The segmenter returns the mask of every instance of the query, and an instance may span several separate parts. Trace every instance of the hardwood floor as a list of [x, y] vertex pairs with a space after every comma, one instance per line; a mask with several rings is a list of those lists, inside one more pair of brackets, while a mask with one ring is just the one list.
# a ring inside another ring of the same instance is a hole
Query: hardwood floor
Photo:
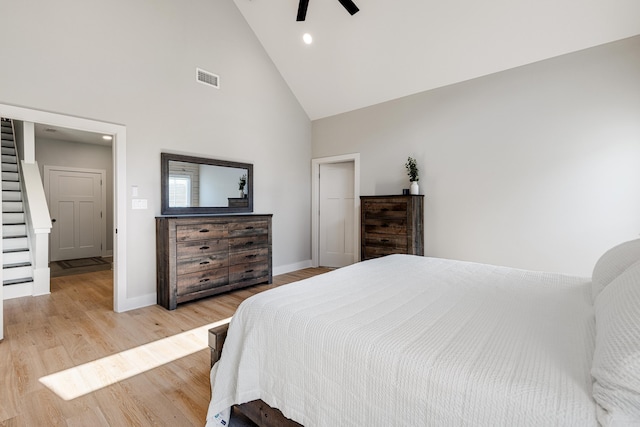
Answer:
[[[182, 305], [173, 312], [156, 305], [122, 313], [113, 313], [112, 271], [103, 271], [51, 279], [51, 295], [7, 300], [4, 304], [5, 339], [0, 344], [0, 426], [177, 426], [204, 425], [210, 393], [209, 378], [209, 350], [206, 346], [206, 325], [230, 317], [243, 300], [258, 292], [329, 271], [324, 268], [312, 268], [274, 277], [273, 285], [260, 285]], [[195, 349], [191, 354], [172, 356], [174, 350], [189, 352], [192, 345]]]

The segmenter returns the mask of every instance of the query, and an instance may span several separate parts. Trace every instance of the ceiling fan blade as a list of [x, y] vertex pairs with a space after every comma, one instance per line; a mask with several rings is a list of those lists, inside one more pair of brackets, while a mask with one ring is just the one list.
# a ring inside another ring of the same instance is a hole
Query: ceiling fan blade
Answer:
[[359, 11], [359, 9], [354, 3], [352, 0], [339, 0], [339, 1], [351, 15], [353, 15]]
[[305, 21], [309, 0], [300, 0], [299, 3], [297, 18], [296, 20], [299, 21]]

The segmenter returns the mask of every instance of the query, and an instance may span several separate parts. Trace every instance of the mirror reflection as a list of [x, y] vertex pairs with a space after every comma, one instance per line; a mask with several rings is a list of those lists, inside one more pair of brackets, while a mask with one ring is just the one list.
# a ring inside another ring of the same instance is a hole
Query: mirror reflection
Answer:
[[248, 207], [247, 188], [247, 181], [248, 169], [224, 166], [201, 164], [170, 160], [168, 164], [169, 172], [168, 180], [169, 194], [169, 207]]
[[161, 211], [162, 215], [188, 215], [242, 213], [253, 212], [253, 165], [249, 163], [243, 163], [224, 160], [165, 153], [161, 153], [161, 198], [162, 204]]

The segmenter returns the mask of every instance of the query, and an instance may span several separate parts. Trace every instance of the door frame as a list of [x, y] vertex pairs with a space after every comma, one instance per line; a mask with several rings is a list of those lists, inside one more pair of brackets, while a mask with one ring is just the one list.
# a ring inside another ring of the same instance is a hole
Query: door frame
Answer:
[[343, 163], [352, 162], [354, 167], [354, 180], [353, 184], [354, 204], [354, 219], [353, 236], [352, 236], [355, 253], [355, 262], [360, 261], [360, 167], [360, 153], [353, 153], [344, 155], [316, 158], [312, 159], [312, 263], [312, 267], [319, 267], [319, 239], [320, 189], [320, 164]]
[[38, 110], [0, 103], [0, 116], [23, 121], [63, 127], [108, 135], [112, 136], [113, 187], [114, 199], [113, 207], [114, 211], [113, 268], [114, 312], [121, 312], [140, 307], [138, 301], [127, 299], [127, 269], [126, 246], [127, 226], [126, 221], [127, 211], [126, 170], [126, 126], [105, 122]]
[[[73, 172], [99, 174], [101, 180], [101, 210], [102, 212], [106, 211], [106, 187], [102, 185], [102, 183], [106, 183], [106, 170], [102, 169], [94, 169], [47, 165], [43, 165], [43, 175], [45, 196], [48, 204], [50, 207], [50, 175], [51, 171], [56, 171]], [[101, 215], [100, 222], [100, 242], [101, 248], [100, 252], [102, 257], [107, 256], [106, 240], [106, 215]], [[51, 260], [52, 249], [51, 238], [49, 238], [49, 260]]]

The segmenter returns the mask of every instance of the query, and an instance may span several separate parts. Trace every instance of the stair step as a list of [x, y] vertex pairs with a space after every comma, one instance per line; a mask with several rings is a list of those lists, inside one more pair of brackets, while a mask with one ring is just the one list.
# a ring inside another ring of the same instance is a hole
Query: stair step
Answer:
[[1, 166], [1, 170], [5, 172], [18, 172], [18, 168], [17, 163], [7, 163], [3, 162]]
[[[26, 277], [22, 278], [12, 279], [7, 280], [3, 280], [3, 286], [7, 286], [16, 285], [24, 283], [28, 283], [33, 282], [33, 281], [32, 277]], [[6, 296], [5, 294], [5, 299], [7, 299]]]
[[20, 183], [16, 181], [2, 181], [2, 190], [5, 191], [20, 191]]
[[20, 251], [13, 251], [3, 252], [3, 267], [7, 268], [9, 266], [16, 266], [20, 267], [30, 265], [31, 258], [28, 250], [22, 250]]
[[[2, 214], [9, 213], [20, 213], [24, 212], [24, 208], [23, 203], [22, 201], [6, 201], [6, 203], [3, 199], [2, 206]], [[4, 219], [4, 215], [3, 215], [3, 219]]]
[[8, 224], [4, 223], [2, 227], [3, 240], [3, 244], [6, 244], [7, 240], [8, 239], [21, 238], [26, 237], [27, 233], [26, 226], [24, 223]]
[[18, 181], [19, 179], [18, 173], [14, 172], [2, 172], [2, 180], [5, 181]]
[[28, 242], [26, 236], [21, 236], [17, 237], [8, 237], [3, 238], [3, 242], [2, 243], [3, 247], [3, 251], [7, 252], [11, 251], [20, 250], [24, 250], [28, 249]]
[[3, 140], [5, 140], [14, 141], [12, 132], [6, 131], [6, 132], [3, 130], [0, 135], [1, 135], [0, 138]]
[[2, 201], [5, 202], [21, 202], [22, 200], [22, 193], [19, 191], [2, 190]]
[[1, 142], [1, 146], [3, 147], [16, 148], [14, 147], [14, 143], [13, 141], [3, 140]]
[[8, 225], [26, 224], [25, 223], [25, 218], [24, 213], [18, 212], [3, 213], [2, 216], [3, 224]]
[[6, 283], [8, 281], [13, 281], [17, 279], [32, 279], [32, 268], [30, 264], [25, 265], [17, 265], [13, 266], [5, 265], [3, 269], [3, 283]]
[[15, 150], [13, 147], [9, 147], [4, 146], [0, 147], [0, 153], [4, 155], [8, 155], [15, 156], [16, 154]]
[[15, 155], [3, 154], [1, 156], [1, 162], [4, 163], [17, 164], [17, 158]]

